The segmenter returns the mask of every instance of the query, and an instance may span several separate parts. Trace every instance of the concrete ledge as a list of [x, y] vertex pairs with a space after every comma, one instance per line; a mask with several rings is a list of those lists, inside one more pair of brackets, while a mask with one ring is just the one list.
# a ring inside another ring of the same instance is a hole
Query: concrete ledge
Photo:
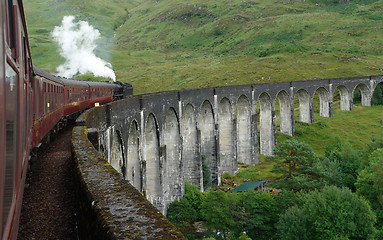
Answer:
[[84, 126], [77, 126], [73, 128], [72, 137], [72, 150], [74, 161], [74, 176], [76, 180], [76, 184], [75, 188], [79, 218], [80, 235], [82, 239], [185, 239], [183, 235], [150, 203], [131, 185], [127, 183], [117, 171], [108, 163], [103, 158], [96, 150], [87, 138], [87, 128]]

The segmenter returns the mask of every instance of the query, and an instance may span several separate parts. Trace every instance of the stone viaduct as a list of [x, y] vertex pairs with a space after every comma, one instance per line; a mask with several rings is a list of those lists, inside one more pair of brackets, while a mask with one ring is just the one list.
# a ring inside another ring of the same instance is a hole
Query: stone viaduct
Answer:
[[255, 165], [259, 162], [259, 154], [271, 155], [276, 142], [276, 134], [278, 130], [283, 134], [294, 135], [294, 102], [296, 103], [295, 108], [299, 108], [299, 121], [310, 123], [314, 121], [313, 98], [319, 95], [319, 112], [322, 117], [333, 117], [333, 96], [338, 89], [340, 97], [340, 109], [346, 111], [353, 110], [353, 93], [360, 89], [362, 106], [370, 106], [373, 93], [377, 85], [383, 81], [383, 76], [301, 81], [272, 83], [196, 89], [154, 93], [134, 96], [99, 107], [93, 119], [88, 121], [87, 125], [90, 138], [94, 138], [93, 143], [112, 166], [131, 184], [139, 191], [163, 214], [171, 202], [182, 197], [184, 192], [184, 180], [194, 184], [203, 190], [202, 159], [207, 163], [211, 171], [211, 177], [220, 185], [220, 177], [224, 172], [236, 173], [238, 162]]

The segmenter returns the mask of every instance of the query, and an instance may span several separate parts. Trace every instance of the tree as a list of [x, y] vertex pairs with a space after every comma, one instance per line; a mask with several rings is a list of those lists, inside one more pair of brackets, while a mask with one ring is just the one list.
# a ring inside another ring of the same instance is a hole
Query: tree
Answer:
[[189, 201], [184, 198], [179, 201], [175, 201], [170, 204], [168, 209], [167, 216], [168, 220], [170, 221], [178, 227], [181, 228], [185, 227], [186, 225], [194, 223], [198, 218], [198, 214], [197, 212], [192, 206]]
[[358, 178], [356, 183], [357, 193], [363, 196], [370, 201], [371, 204], [374, 209], [379, 209], [377, 208], [383, 209], [383, 148], [378, 148], [368, 157], [369, 165], [359, 172]]
[[185, 190], [184, 199], [188, 201], [193, 209], [197, 212], [198, 216], [198, 219], [200, 219], [200, 216], [201, 206], [203, 202], [204, 197], [203, 193], [199, 190], [197, 186], [194, 185], [187, 182], [185, 182]]
[[306, 144], [293, 139], [289, 139], [279, 144], [274, 148], [273, 155], [266, 158], [269, 161], [273, 161], [274, 163], [273, 171], [281, 174], [281, 177], [272, 184], [276, 187], [298, 191], [304, 189], [308, 190], [317, 188], [323, 185], [320, 181], [320, 179], [316, 157], [312, 149]]
[[302, 194], [302, 205], [290, 207], [280, 218], [277, 226], [280, 239], [317, 239], [321, 240], [338, 239], [366, 239], [372, 236], [375, 232], [374, 225], [376, 218], [367, 201], [353, 193], [347, 188], [340, 188], [333, 186], [326, 186], [321, 191], [315, 190], [306, 194]]
[[194, 222], [198, 221], [200, 218], [200, 213], [201, 207], [203, 200], [203, 195], [198, 189], [198, 187], [187, 182], [185, 182], [185, 193], [183, 198], [179, 201], [175, 201], [170, 204], [168, 210], [167, 214], [167, 218], [185, 234], [192, 234], [193, 236], [195, 230], [193, 226], [192, 226]]
[[[361, 160], [357, 151], [353, 150], [351, 144], [347, 142], [347, 143], [343, 144], [340, 138], [337, 138], [333, 144], [326, 146], [325, 154], [325, 158], [323, 162], [327, 161], [329, 165], [333, 165], [334, 169], [340, 171], [339, 174], [338, 179], [329, 179], [332, 183], [338, 186], [344, 186], [349, 188], [353, 191], [355, 191], [355, 183], [357, 179], [357, 175], [361, 164]], [[332, 177], [337, 177], [333, 175]]]
[[[279, 210], [277, 202], [275, 195], [265, 192], [260, 192], [251, 191], [240, 194], [241, 198], [242, 205], [244, 212], [242, 230], [246, 232], [250, 238], [255, 239], [272, 239], [275, 235], [275, 225], [278, 221], [278, 216]], [[238, 222], [239, 218], [236, 222]]]
[[231, 229], [235, 223], [232, 212], [233, 210], [232, 206], [236, 204], [237, 199], [236, 198], [237, 194], [230, 194], [230, 196], [222, 191], [211, 191], [206, 194], [206, 197], [203, 202], [201, 208], [201, 214], [202, 218], [205, 222], [206, 227], [214, 231], [222, 233], [224, 238], [228, 237]]

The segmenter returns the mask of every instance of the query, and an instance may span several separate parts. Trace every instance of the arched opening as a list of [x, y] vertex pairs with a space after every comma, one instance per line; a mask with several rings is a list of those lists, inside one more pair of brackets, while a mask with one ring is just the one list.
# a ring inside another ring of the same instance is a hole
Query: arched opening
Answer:
[[201, 169], [202, 165], [199, 154], [197, 154], [197, 135], [196, 120], [195, 115], [194, 108], [191, 104], [187, 104], [183, 112], [182, 127], [183, 144], [182, 149], [182, 158], [184, 178], [186, 181], [202, 188], [202, 182]]
[[233, 127], [233, 123], [231, 106], [230, 102], [227, 98], [223, 98], [219, 104], [218, 120], [219, 128], [219, 150], [220, 164], [219, 168], [220, 168], [219, 172], [221, 173], [228, 172], [234, 175], [235, 167], [237, 165], [234, 154]]
[[364, 84], [358, 84], [355, 88], [353, 92], [353, 99], [354, 105], [358, 105], [360, 104], [363, 106], [371, 106], [371, 98], [370, 89]]
[[146, 163], [146, 185], [145, 190], [147, 199], [151, 202], [157, 207], [161, 206], [162, 186], [162, 182], [161, 171], [159, 161], [159, 148], [158, 131], [157, 122], [153, 114], [150, 114], [147, 119], [146, 123], [145, 134], [145, 146], [144, 155]]
[[252, 132], [251, 125], [251, 116], [250, 105], [249, 101], [245, 95], [241, 95], [237, 102], [236, 116], [237, 122], [237, 162], [247, 164], [252, 164], [252, 157], [251, 155], [252, 151], [251, 130]]
[[[330, 103], [330, 95], [328, 91], [325, 88], [321, 87], [320, 87], [315, 92], [313, 100], [314, 112], [317, 112], [318, 106], [318, 97], [319, 97], [319, 112], [320, 116], [325, 117], [331, 117], [332, 113], [332, 100]], [[318, 95], [318, 96], [317, 98], [316, 95]]]
[[114, 169], [116, 169], [119, 173], [124, 174], [125, 174], [125, 171], [123, 171], [124, 165], [123, 147], [121, 135], [119, 131], [115, 131], [112, 137], [113, 137], [112, 144], [112, 148], [110, 152], [111, 154], [110, 163]]
[[181, 197], [181, 194], [183, 182], [181, 180], [181, 173], [180, 144], [179, 125], [177, 116], [174, 109], [170, 108], [166, 113], [164, 122], [163, 127], [163, 134], [164, 144], [166, 147], [166, 157], [165, 168], [164, 185], [163, 189], [164, 193], [164, 197], [169, 203], [177, 199], [177, 197]]
[[[280, 132], [284, 134], [292, 136], [293, 134], [293, 120], [291, 103], [290, 98], [286, 91], [282, 91], [278, 93], [277, 97], [278, 101], [279, 113], [279, 124]], [[276, 106], [276, 113], [277, 111], [277, 104], [275, 104]]]
[[[341, 85], [336, 88], [333, 95], [333, 105], [334, 109], [340, 107], [338, 108], [342, 111], [351, 111], [352, 109], [352, 101], [351, 94], [348, 89], [344, 86]], [[339, 105], [338, 103], [339, 101]]]
[[[307, 91], [303, 89], [301, 89], [297, 91], [297, 92], [294, 99], [294, 107], [298, 106], [297, 111], [298, 109], [297, 113], [300, 115], [297, 117], [295, 117], [295, 119], [299, 119], [300, 122], [311, 123], [313, 122], [312, 111], [312, 103], [309, 95]], [[298, 104], [295, 103], [299, 102], [298, 103]]]
[[211, 178], [217, 181], [218, 173], [217, 167], [216, 148], [215, 131], [214, 116], [212, 106], [209, 101], [204, 101], [201, 108], [198, 118], [197, 126], [200, 131], [201, 135], [201, 154], [202, 160], [206, 163], [210, 170]]
[[275, 130], [275, 126], [273, 122], [273, 109], [271, 100], [270, 96], [266, 93], [262, 93], [259, 98], [260, 108], [260, 153], [264, 155], [269, 155], [269, 156], [273, 154], [273, 150], [275, 143], [275, 135], [274, 137]]
[[141, 169], [140, 165], [139, 148], [139, 142], [140, 140], [139, 135], [138, 126], [136, 121], [133, 121], [130, 126], [129, 133], [128, 142], [126, 172], [126, 178], [137, 190], [142, 191], [142, 186]]
[[383, 82], [380, 83], [376, 86], [374, 91], [373, 94], [372, 98], [371, 103], [372, 106], [381, 105], [383, 105]]

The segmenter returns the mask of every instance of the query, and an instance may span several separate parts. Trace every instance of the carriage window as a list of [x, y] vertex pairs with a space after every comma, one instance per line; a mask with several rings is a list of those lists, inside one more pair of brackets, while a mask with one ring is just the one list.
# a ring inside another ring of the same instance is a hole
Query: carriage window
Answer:
[[27, 41], [25, 37], [24, 38], [23, 48], [24, 52], [24, 62], [25, 76], [28, 76], [29, 72], [29, 59], [27, 49]]
[[40, 88], [39, 80], [34, 83], [35, 89], [33, 89], [37, 92], [35, 92], [36, 100], [36, 118], [34, 119], [38, 119], [40, 115]]
[[6, 21], [6, 25], [5, 23], [6, 29], [6, 35], [7, 33], [6, 40], [10, 48], [14, 48], [15, 46], [15, 28], [13, 6], [12, 0], [7, 0], [6, 3], [6, 12], [5, 10], [6, 15], [5, 19]]
[[44, 109], [43, 113], [46, 114], [46, 108], [47, 96], [46, 91], [47, 93], [47, 88], [46, 83], [43, 83], [43, 95], [44, 101], [43, 103]]
[[12, 205], [14, 199], [16, 160], [16, 154], [17, 118], [17, 108], [18, 76], [11, 66], [6, 64], [6, 116], [6, 151], [5, 172], [4, 201], [3, 229], [6, 223], [9, 216], [9, 212]]
[[29, 122], [29, 118], [27, 106], [28, 101], [27, 100], [27, 85], [25, 82], [23, 85], [23, 91], [24, 105], [23, 103], [24, 111], [24, 116], [25, 117], [21, 118], [26, 120], [26, 124], [23, 127], [23, 134], [22, 138], [24, 141], [24, 146], [26, 150], [27, 143], [27, 139], [26, 137], [28, 132]]

